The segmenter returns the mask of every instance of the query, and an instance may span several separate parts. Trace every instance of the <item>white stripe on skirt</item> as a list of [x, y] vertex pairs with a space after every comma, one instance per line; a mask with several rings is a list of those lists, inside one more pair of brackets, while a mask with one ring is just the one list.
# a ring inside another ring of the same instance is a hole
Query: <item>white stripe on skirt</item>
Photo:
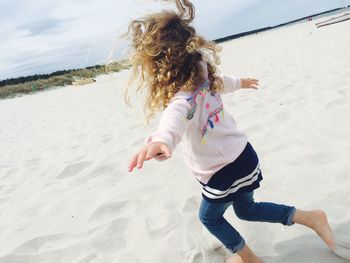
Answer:
[[248, 175], [236, 181], [226, 190], [219, 190], [212, 188], [208, 186], [204, 186], [202, 190], [202, 193], [206, 196], [212, 199], [217, 199], [225, 197], [230, 194], [237, 192], [240, 188], [251, 185], [252, 184], [259, 179], [258, 178], [258, 177], [260, 173], [259, 164], [258, 164], [254, 171]]

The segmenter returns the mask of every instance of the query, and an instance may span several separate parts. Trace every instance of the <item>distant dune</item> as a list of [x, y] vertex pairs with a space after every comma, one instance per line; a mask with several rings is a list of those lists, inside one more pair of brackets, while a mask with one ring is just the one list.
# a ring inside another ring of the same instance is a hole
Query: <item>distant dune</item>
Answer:
[[218, 43], [224, 42], [230, 40], [257, 33], [273, 29], [298, 22], [302, 21], [307, 20], [312, 17], [314, 19], [327, 14], [337, 12], [345, 9], [343, 8], [338, 8], [327, 11], [318, 13], [304, 17], [274, 26], [266, 27], [249, 31], [236, 34], [227, 36], [222, 38], [215, 39], [214, 41]]

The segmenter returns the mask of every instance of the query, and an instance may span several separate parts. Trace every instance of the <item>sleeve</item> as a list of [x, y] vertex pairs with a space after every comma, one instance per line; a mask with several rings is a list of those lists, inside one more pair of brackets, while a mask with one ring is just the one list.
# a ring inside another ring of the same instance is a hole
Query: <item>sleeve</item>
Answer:
[[223, 81], [224, 89], [222, 93], [224, 94], [233, 92], [241, 88], [241, 82], [240, 78], [234, 77], [236, 76], [226, 75], [221, 75], [221, 77]]
[[162, 142], [166, 144], [171, 152], [173, 152], [177, 144], [181, 142], [183, 134], [184, 134], [189, 124], [189, 120], [187, 120], [187, 114], [191, 107], [189, 103], [184, 99], [176, 99], [171, 101], [167, 107], [162, 114], [159, 125], [158, 129], [153, 133], [149, 135], [145, 139], [145, 145], [155, 142]]

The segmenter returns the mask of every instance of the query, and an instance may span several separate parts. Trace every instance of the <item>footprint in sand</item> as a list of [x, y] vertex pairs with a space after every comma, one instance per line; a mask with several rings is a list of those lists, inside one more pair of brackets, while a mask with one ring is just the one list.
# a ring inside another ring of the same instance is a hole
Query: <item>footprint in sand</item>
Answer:
[[68, 165], [64, 169], [56, 178], [61, 179], [62, 179], [74, 176], [78, 174], [89, 166], [90, 166], [92, 162], [88, 161], [89, 162], [80, 162]]
[[199, 207], [199, 201], [198, 201], [196, 196], [191, 196], [193, 197], [188, 198], [182, 210], [182, 212], [187, 213], [192, 212], [196, 212], [197, 214]]
[[77, 157], [72, 161], [77, 162], [85, 158], [85, 155], [81, 155]]
[[123, 262], [128, 263], [126, 262], [139, 263], [144, 263], [144, 261], [141, 261], [138, 257], [138, 256], [142, 257], [142, 254], [140, 253], [136, 255], [135, 252], [129, 252], [125, 251], [127, 252], [121, 252], [116, 255], [117, 257], [114, 262], [118, 262], [123, 263]]
[[70, 146], [70, 149], [74, 150], [80, 147], [82, 147], [78, 144]]
[[211, 263], [223, 263], [228, 258], [228, 254], [222, 246], [221, 247], [217, 247], [209, 250], [197, 251], [193, 251], [188, 257], [187, 255], [188, 259], [187, 262], [198, 263], [210, 262]]
[[41, 159], [35, 158], [34, 159], [30, 159], [25, 162], [29, 165], [34, 165], [38, 163]]
[[91, 252], [86, 255], [83, 255], [82, 257], [77, 260], [71, 263], [92, 263], [97, 261], [98, 257], [96, 253], [93, 253]]
[[334, 237], [336, 248], [335, 252], [334, 253], [340, 257], [346, 259], [350, 261], [350, 222], [340, 225], [334, 229]]
[[318, 153], [314, 153], [309, 155], [308, 157], [309, 163], [315, 165], [319, 166], [320, 164], [324, 165], [329, 164], [335, 161], [335, 157], [328, 153], [324, 153], [320, 152]]
[[[100, 255], [105, 255], [119, 251], [126, 247], [127, 241], [127, 233], [130, 229], [131, 218], [124, 217], [122, 218], [115, 219], [104, 224], [100, 224], [96, 227], [87, 231], [88, 238], [92, 241], [92, 245], [94, 250]], [[112, 261], [115, 262], [120, 262], [118, 261]]]
[[4, 179], [11, 176], [11, 175], [15, 174], [18, 169], [16, 168], [11, 168], [1, 176], [0, 179]]
[[346, 238], [342, 237], [344, 238], [335, 238], [336, 248], [335, 252], [334, 253], [342, 258], [346, 259], [350, 261], [350, 238]]
[[207, 261], [205, 256], [206, 255], [201, 252], [195, 252], [194, 254], [190, 256], [189, 261], [189, 262], [196, 263], [200, 263], [207, 262]]
[[6, 203], [9, 198], [0, 198], [0, 205], [3, 205], [1, 204]]
[[2, 193], [5, 195], [9, 195], [17, 189], [17, 185], [12, 185], [3, 187], [5, 189], [2, 189]]
[[102, 143], [107, 143], [111, 141], [112, 140], [114, 139], [112, 138], [116, 138], [114, 136], [106, 135], [104, 135], [102, 141]]
[[101, 232], [100, 233], [102, 237], [107, 237], [105, 236], [112, 237], [118, 237], [121, 239], [119, 240], [124, 240], [123, 236], [126, 231], [127, 231], [130, 224], [130, 218], [124, 217], [120, 218], [118, 218], [113, 220], [105, 225], [104, 227], [101, 227]]
[[[40, 262], [52, 262], [59, 263], [57, 262], [82, 263], [94, 263], [96, 258], [95, 248], [99, 250], [95, 243], [97, 241], [103, 240], [104, 236], [91, 237], [87, 230], [87, 232], [72, 234], [59, 234], [40, 236], [27, 241], [19, 246], [12, 252], [0, 258], [0, 263], [19, 262], [29, 262], [33, 263]], [[108, 245], [108, 240], [103, 243]], [[122, 241], [125, 245], [125, 240]]]
[[78, 235], [68, 234], [56, 234], [54, 235], [40, 236], [32, 239], [28, 241], [17, 247], [14, 251], [14, 253], [23, 254], [29, 254], [41, 252], [46, 250], [50, 250], [50, 248], [57, 248], [58, 246], [62, 246], [63, 243], [66, 247], [68, 243], [72, 243], [72, 241], [76, 240], [80, 237]]
[[104, 204], [98, 207], [90, 217], [89, 220], [104, 220], [114, 218], [123, 214], [129, 211], [130, 211], [130, 202], [128, 201], [119, 201], [117, 202], [112, 202]]
[[101, 165], [99, 166], [90, 173], [90, 177], [97, 177], [102, 175], [106, 175], [114, 173], [116, 173], [115, 165], [109, 164], [104, 164], [106, 165]]
[[167, 221], [164, 226], [158, 227], [160, 222], [154, 222], [154, 221], [147, 218], [146, 217], [145, 223], [147, 230], [147, 231], [151, 237], [159, 237], [163, 238], [164, 237], [170, 232], [176, 229], [180, 222], [181, 216], [181, 214], [172, 212], [174, 213], [170, 213], [167, 219]]
[[327, 103], [324, 107], [328, 109], [339, 108], [340, 108], [347, 105], [345, 99], [336, 99], [334, 100], [333, 100]]
[[104, 165], [100, 165], [98, 166], [93, 170], [86, 175], [88, 176], [80, 177], [81, 178], [77, 179], [77, 183], [85, 183], [91, 179], [103, 176], [108, 176], [118, 174], [122, 174], [122, 172], [121, 171], [116, 169], [115, 166], [114, 164], [114, 166], [110, 164], [106, 164]]

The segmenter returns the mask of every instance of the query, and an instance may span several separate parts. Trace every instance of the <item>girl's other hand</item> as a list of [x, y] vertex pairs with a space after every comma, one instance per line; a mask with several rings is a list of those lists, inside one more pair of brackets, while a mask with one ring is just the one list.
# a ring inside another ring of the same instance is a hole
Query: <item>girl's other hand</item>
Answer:
[[259, 80], [250, 78], [241, 78], [241, 88], [250, 88], [257, 89], [259, 84]]
[[171, 154], [166, 144], [161, 142], [155, 142], [147, 145], [142, 149], [135, 155], [133, 157], [130, 162], [128, 169], [129, 172], [132, 172], [135, 167], [139, 168], [137, 169], [141, 169], [143, 165], [144, 161], [146, 161], [150, 160], [154, 158], [161, 160], [163, 160], [167, 159], [171, 157]]

